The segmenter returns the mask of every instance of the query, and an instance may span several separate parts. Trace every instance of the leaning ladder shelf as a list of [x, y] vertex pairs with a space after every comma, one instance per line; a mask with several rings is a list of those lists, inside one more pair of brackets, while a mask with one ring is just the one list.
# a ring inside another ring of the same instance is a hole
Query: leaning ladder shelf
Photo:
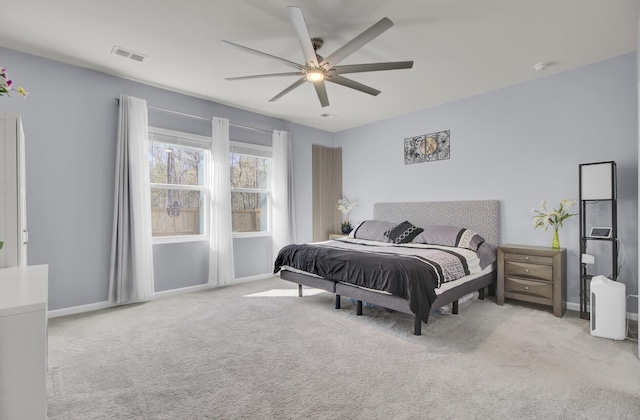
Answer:
[[[617, 282], [618, 274], [617, 214], [617, 190], [616, 163], [612, 161], [579, 165], [579, 179], [580, 187], [579, 192], [580, 242], [580, 318], [590, 320], [589, 308], [590, 304], [590, 281], [596, 275], [589, 273], [588, 263], [583, 262], [582, 256], [587, 253], [589, 242], [594, 241], [604, 241], [611, 244], [611, 279]], [[602, 202], [609, 203], [610, 208], [611, 238], [594, 238], [588, 236], [587, 215], [593, 205]]]

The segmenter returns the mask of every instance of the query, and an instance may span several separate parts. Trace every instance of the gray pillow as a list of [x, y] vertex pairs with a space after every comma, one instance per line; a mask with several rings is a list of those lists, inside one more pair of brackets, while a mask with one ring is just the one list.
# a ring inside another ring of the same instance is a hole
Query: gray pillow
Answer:
[[440, 225], [429, 225], [424, 227], [423, 232], [414, 238], [412, 242], [455, 247], [466, 248], [477, 252], [479, 246], [486, 240], [475, 232], [469, 229], [452, 226]]
[[353, 229], [348, 237], [353, 238], [371, 240], [382, 242], [390, 242], [388, 235], [386, 234], [398, 225], [398, 224], [394, 222], [381, 221], [377, 220], [369, 220], [361, 222], [355, 229]]
[[485, 241], [478, 248], [476, 252], [480, 259], [480, 268], [483, 269], [489, 265], [494, 263], [497, 259], [497, 246], [491, 244]]

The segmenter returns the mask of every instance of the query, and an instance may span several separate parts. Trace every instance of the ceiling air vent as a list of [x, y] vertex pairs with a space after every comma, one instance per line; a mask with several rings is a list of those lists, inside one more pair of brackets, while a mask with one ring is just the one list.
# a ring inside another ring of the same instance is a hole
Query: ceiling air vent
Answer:
[[325, 114], [321, 114], [321, 117], [328, 118], [333, 118], [336, 116], [331, 114], [325, 113]]
[[132, 53], [130, 57], [131, 59], [136, 61], [141, 62], [145, 59], [145, 56], [139, 54], [133, 53]]
[[114, 45], [113, 49], [112, 50], [112, 54], [118, 55], [127, 58], [129, 58], [135, 61], [142, 62], [146, 57], [146, 56]]

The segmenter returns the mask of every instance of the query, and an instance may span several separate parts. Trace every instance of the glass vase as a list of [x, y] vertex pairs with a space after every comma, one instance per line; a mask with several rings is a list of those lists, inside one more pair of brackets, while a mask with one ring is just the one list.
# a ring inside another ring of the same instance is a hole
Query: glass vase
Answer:
[[552, 242], [552, 248], [556, 249], [560, 249], [560, 244], [558, 230], [559, 229], [555, 228]]

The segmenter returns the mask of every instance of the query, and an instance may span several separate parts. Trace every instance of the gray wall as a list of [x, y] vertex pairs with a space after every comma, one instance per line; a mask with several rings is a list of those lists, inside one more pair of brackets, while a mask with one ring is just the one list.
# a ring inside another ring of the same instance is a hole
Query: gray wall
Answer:
[[[618, 211], [619, 237], [623, 245], [625, 258], [619, 279], [627, 284], [627, 294], [635, 289], [638, 270], [638, 115], [635, 54], [628, 54], [594, 64], [544, 77], [525, 83], [464, 99], [433, 108], [341, 132], [335, 135], [335, 146], [343, 147], [343, 190], [345, 195], [359, 203], [351, 217], [355, 222], [372, 217], [372, 204], [379, 201], [404, 201], [478, 199], [497, 199], [501, 201], [502, 244], [512, 243], [551, 246], [552, 231], [533, 230], [531, 209], [545, 199], [556, 207], [562, 198], [578, 198], [578, 164], [614, 160], [618, 167]], [[448, 161], [403, 165], [403, 138], [443, 130], [451, 130], [451, 157]], [[568, 249], [568, 301], [579, 303], [579, 234], [578, 217], [567, 219], [560, 233], [561, 246]], [[595, 254], [598, 261], [606, 259], [606, 254]], [[601, 274], [610, 275], [610, 268], [603, 268]]]
[[[113, 206], [117, 107], [114, 98], [123, 93], [146, 99], [149, 105], [204, 116], [227, 117], [234, 123], [266, 129], [288, 130], [292, 133], [294, 158], [295, 190], [298, 211], [296, 220], [305, 225], [298, 227], [298, 236], [303, 240], [310, 238], [311, 198], [311, 143], [332, 144], [333, 134], [326, 132], [157, 88], [7, 49], [0, 48], [0, 61], [17, 84], [29, 90], [28, 98], [24, 100], [17, 95], [0, 99], [0, 110], [22, 115], [26, 140], [27, 186], [27, 212], [29, 232], [28, 264], [49, 264], [49, 306], [51, 310], [107, 301]], [[155, 290], [160, 291], [206, 283], [208, 272], [208, 252], [206, 243], [154, 245]], [[272, 272], [271, 247], [268, 238], [234, 240], [236, 277], [246, 277]], [[149, 110], [150, 124], [165, 128], [210, 136], [210, 123]], [[270, 145], [270, 136], [232, 128], [230, 135], [232, 139]]]
[[[26, 134], [28, 223], [30, 231], [29, 264], [50, 264], [50, 310], [106, 301], [107, 295], [113, 208], [113, 188], [117, 108], [114, 100], [121, 92], [146, 99], [150, 105], [205, 116], [217, 115], [242, 125], [291, 131], [293, 140], [296, 237], [299, 242], [312, 241], [311, 144], [343, 148], [343, 193], [360, 204], [350, 217], [354, 221], [370, 218], [374, 201], [477, 199], [500, 199], [502, 204], [502, 243], [551, 245], [551, 233], [532, 229], [530, 210], [544, 198], [554, 205], [563, 197], [578, 197], [578, 163], [614, 160], [618, 163], [619, 233], [626, 255], [620, 277], [631, 292], [638, 272], [638, 116], [635, 55], [631, 54], [392, 119], [333, 134], [22, 53], [0, 48], [1, 61], [17, 84], [25, 86], [30, 93], [27, 100], [14, 96], [0, 100], [0, 111], [22, 114]], [[154, 264], [157, 292], [207, 282], [206, 243], [154, 245]], [[402, 158], [403, 138], [441, 130], [451, 130], [451, 160], [404, 166]], [[269, 238], [235, 239], [236, 277], [247, 277], [271, 272], [271, 248]], [[570, 218], [561, 231], [561, 244], [569, 250], [569, 301], [578, 303], [578, 218]], [[150, 111], [150, 123], [165, 128], [210, 135], [209, 123]], [[231, 130], [231, 138], [269, 145], [270, 138], [242, 130]]]

